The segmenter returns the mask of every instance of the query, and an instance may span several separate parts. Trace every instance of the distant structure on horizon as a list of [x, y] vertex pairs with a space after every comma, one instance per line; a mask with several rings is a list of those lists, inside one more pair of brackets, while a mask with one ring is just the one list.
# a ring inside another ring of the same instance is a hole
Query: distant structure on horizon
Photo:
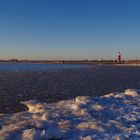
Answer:
[[121, 54], [122, 53], [118, 52], [118, 56], [117, 61], [119, 63], [121, 63]]

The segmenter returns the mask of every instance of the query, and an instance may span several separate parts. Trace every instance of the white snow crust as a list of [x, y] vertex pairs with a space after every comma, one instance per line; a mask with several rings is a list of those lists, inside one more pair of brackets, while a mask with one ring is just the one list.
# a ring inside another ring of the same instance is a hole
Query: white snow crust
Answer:
[[27, 111], [18, 113], [10, 114], [0, 114], [0, 140], [61, 140], [140, 140], [140, 91], [138, 90], [129, 89], [121, 93], [117, 92], [113, 93], [100, 97], [96, 97], [80, 96], [76, 97], [76, 99], [60, 101], [60, 102], [50, 104], [37, 101], [33, 100], [24, 102], [21, 103], [25, 105], [30, 109]]

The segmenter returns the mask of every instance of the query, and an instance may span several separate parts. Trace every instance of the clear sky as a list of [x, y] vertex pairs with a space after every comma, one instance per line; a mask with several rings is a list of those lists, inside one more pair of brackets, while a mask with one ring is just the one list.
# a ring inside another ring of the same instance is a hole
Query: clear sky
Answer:
[[140, 0], [0, 0], [0, 59], [8, 59], [12, 58], [25, 59], [94, 59], [109, 58], [113, 59], [118, 51], [121, 51], [125, 59], [140, 59]]

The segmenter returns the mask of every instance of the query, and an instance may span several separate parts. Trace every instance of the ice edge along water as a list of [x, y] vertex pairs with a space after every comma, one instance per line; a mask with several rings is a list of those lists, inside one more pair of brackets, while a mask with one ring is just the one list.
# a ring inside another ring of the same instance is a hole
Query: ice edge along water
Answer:
[[49, 104], [33, 100], [24, 102], [21, 103], [25, 105], [30, 109], [27, 111], [18, 113], [10, 114], [0, 114], [0, 124], [1, 128], [0, 133], [0, 140], [47, 140], [51, 139], [74, 140], [100, 140], [98, 139], [105, 140], [126, 140], [124, 139], [135, 140], [140, 139], [140, 91], [138, 90], [129, 89], [122, 93], [111, 93], [107, 95], [100, 97], [96, 97], [80, 96], [76, 97], [76, 99], [60, 101], [60, 102]]

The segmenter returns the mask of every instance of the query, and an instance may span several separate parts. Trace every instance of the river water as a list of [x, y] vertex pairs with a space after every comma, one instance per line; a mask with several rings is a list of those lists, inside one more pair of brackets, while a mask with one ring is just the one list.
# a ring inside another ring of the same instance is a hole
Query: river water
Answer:
[[13, 72], [28, 71], [37, 71], [44, 70], [42, 71], [47, 70], [56, 70], [67, 69], [71, 69], [80, 68], [87, 67], [87, 65], [75, 64], [47, 64], [31, 63], [0, 63], [0, 72]]

